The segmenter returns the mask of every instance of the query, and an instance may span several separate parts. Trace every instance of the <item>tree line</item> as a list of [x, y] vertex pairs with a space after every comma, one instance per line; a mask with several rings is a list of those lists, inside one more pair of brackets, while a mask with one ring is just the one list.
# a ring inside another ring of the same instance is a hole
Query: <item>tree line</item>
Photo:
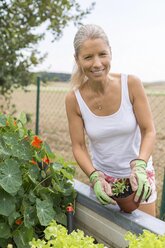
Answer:
[[68, 82], [70, 80], [71, 74], [67, 73], [49, 72], [43, 71], [41, 72], [37, 72], [35, 73], [36, 77], [40, 77], [42, 81], [46, 83], [47, 82]]

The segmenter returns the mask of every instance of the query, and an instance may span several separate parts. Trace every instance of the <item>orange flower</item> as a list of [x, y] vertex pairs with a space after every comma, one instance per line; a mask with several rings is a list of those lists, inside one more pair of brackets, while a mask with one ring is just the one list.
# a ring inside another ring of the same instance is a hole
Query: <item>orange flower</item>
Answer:
[[48, 157], [45, 155], [43, 159], [41, 160], [47, 164], [49, 164], [49, 162], [50, 162]]
[[18, 225], [21, 225], [23, 221], [20, 219], [18, 219], [14, 222]]
[[17, 123], [15, 119], [14, 122], [14, 126], [17, 126]]
[[30, 162], [35, 165], [37, 165], [37, 163], [32, 157], [32, 160]]
[[38, 136], [35, 136], [34, 135], [33, 140], [31, 144], [32, 146], [37, 148], [41, 148], [42, 141], [41, 138], [40, 140]]

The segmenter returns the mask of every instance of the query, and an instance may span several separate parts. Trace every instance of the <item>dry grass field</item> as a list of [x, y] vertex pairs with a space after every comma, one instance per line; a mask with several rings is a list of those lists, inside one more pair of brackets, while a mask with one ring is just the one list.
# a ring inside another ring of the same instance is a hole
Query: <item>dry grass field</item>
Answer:
[[[63, 156], [67, 160], [74, 161], [72, 154], [70, 141], [65, 110], [65, 104], [64, 104], [66, 93], [68, 90], [68, 85], [65, 83], [57, 83], [47, 87], [41, 86], [40, 103], [40, 118], [39, 122], [40, 128], [40, 133], [41, 137], [47, 141], [56, 154]], [[164, 171], [165, 165], [165, 84], [149, 85], [148, 83], [145, 87], [147, 92], [153, 115], [157, 132], [157, 139], [153, 156], [155, 165], [157, 185], [158, 196], [157, 205], [157, 216], [159, 216], [160, 205]], [[22, 110], [31, 115], [32, 122], [28, 125], [35, 131], [36, 102], [36, 90], [35, 86], [30, 86], [26, 92], [19, 90], [15, 91], [12, 96], [11, 103], [16, 105], [17, 113], [18, 115]], [[76, 178], [86, 183], [89, 183], [88, 179], [82, 171], [77, 167], [76, 172]]]

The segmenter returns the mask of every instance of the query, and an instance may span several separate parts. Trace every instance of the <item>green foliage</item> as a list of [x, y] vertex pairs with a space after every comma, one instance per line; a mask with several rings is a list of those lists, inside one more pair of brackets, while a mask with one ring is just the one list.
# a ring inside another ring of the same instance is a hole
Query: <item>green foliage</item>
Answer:
[[104, 245], [102, 244], [94, 244], [94, 240], [93, 238], [88, 236], [84, 236], [84, 235], [83, 231], [78, 230], [77, 232], [75, 231], [68, 235], [67, 232], [67, 230], [64, 226], [60, 225], [59, 225], [54, 221], [53, 220], [45, 230], [44, 232], [45, 234], [45, 239], [34, 239], [30, 242], [31, 248], [47, 248], [51, 247], [58, 248], [79, 248], [77, 247], [86, 248], [104, 248]]
[[66, 224], [66, 208], [69, 203], [73, 203], [76, 196], [76, 193], [72, 183], [75, 170], [73, 166], [67, 162], [62, 158], [57, 158], [51, 150], [49, 146], [46, 142], [42, 141], [40, 137], [35, 135], [32, 131], [26, 128], [26, 115], [22, 112], [18, 120], [9, 115], [0, 114], [0, 200], [0, 243], [2, 248], [7, 246], [8, 242], [15, 244], [18, 248], [29, 247], [28, 242], [35, 236], [37, 237], [42, 234], [43, 227], [47, 226], [52, 219], [56, 219], [59, 223]]
[[127, 179], [123, 178], [124, 179], [118, 179], [113, 182], [112, 187], [113, 196], [119, 196], [119, 194], [123, 194], [126, 189], [127, 192], [128, 188]]
[[143, 233], [138, 236], [130, 232], [127, 233], [125, 237], [125, 239], [129, 241], [129, 248], [149, 248], [164, 248], [165, 246], [165, 235], [157, 235], [147, 230], [144, 230]]
[[[26, 86], [34, 79], [33, 74], [28, 71], [35, 66], [45, 58], [45, 54], [40, 54], [36, 46], [44, 37], [47, 30], [51, 31], [54, 40], [60, 38], [64, 29], [71, 21], [78, 25], [85, 16], [90, 13], [94, 6], [93, 2], [87, 9], [83, 10], [77, 0], [61, 0], [55, 1], [47, 0], [14, 0], [10, 1], [6, 0], [0, 0], [0, 35], [1, 39], [0, 54], [0, 89], [2, 94], [10, 93], [12, 85], [21, 85]], [[41, 32], [40, 26], [45, 27], [45, 30]]]

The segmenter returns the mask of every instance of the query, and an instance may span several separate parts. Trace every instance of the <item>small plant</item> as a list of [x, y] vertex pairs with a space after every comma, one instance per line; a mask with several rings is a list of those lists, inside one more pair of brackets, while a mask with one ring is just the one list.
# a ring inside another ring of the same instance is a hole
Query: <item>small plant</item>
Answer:
[[126, 212], [126, 213], [130, 213], [139, 207], [139, 202], [135, 202], [134, 200], [135, 194], [137, 192], [132, 191], [132, 188], [130, 183], [129, 178], [123, 178], [121, 179], [115, 179], [113, 183], [112, 184], [112, 191], [113, 195], [112, 197], [117, 203], [120, 208], [120, 210]]
[[137, 236], [134, 234], [130, 232], [128, 232], [125, 236], [125, 240], [128, 240], [129, 242], [129, 248], [138, 248], [136, 247], [143, 248], [159, 248], [164, 248], [165, 246], [165, 235], [158, 235], [151, 232], [147, 230], [144, 230], [143, 233]]
[[88, 247], [93, 248], [102, 248], [106, 247], [102, 244], [94, 244], [94, 238], [89, 236], [84, 236], [84, 232], [80, 230], [74, 231], [70, 234], [68, 236], [67, 231], [67, 229], [63, 226], [58, 224], [53, 220], [49, 225], [44, 231], [45, 235], [45, 239], [37, 239], [37, 241], [34, 237], [33, 239], [30, 243], [31, 248], [47, 248], [51, 247], [54, 248], [79, 248], [77, 247], [86, 248]]
[[125, 178], [121, 178], [123, 179], [118, 179], [113, 182], [112, 186], [112, 190], [113, 196], [120, 197], [122, 197], [126, 193], [128, 192], [129, 194], [129, 183], [127, 179]]

